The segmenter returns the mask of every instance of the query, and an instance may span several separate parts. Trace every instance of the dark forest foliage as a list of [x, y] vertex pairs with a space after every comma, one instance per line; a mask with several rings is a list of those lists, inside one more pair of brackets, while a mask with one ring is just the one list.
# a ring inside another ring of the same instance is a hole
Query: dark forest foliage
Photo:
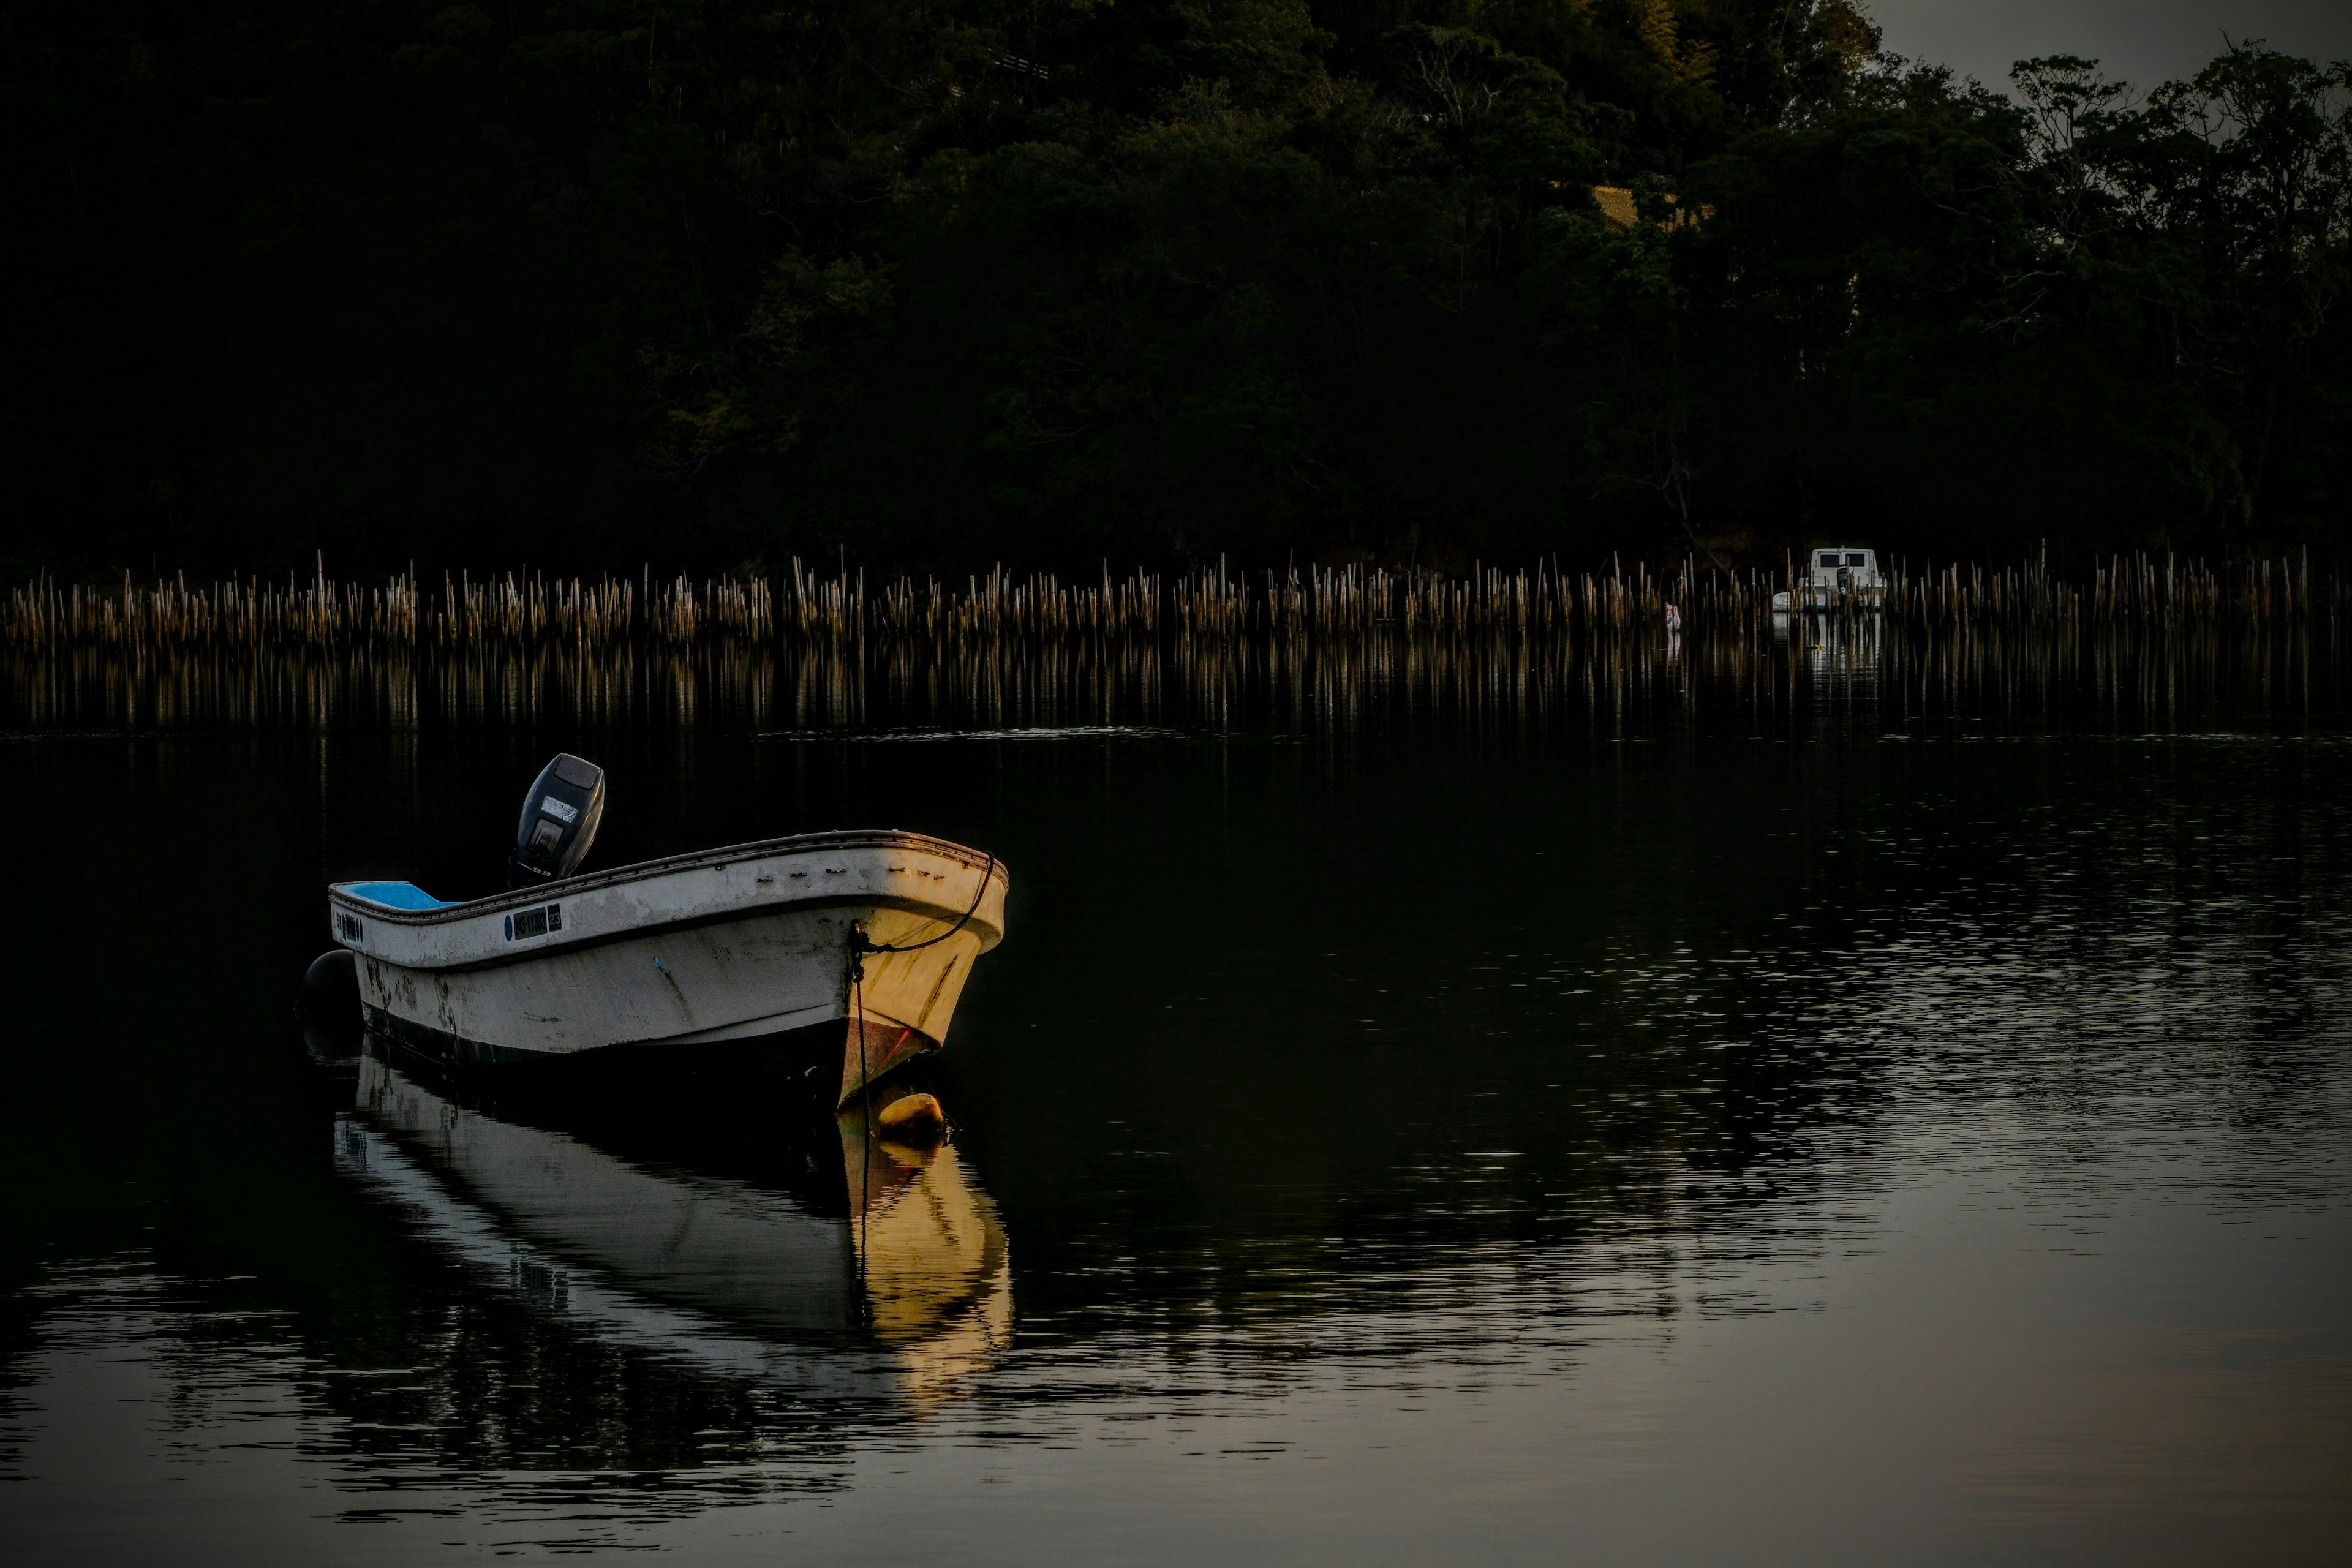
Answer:
[[[923, 6], [856, 0], [314, 0], [305, 3], [18, 6], [2, 25], [10, 180], [5, 396], [9, 567], [277, 567], [324, 548], [344, 568], [518, 558], [577, 569], [841, 556], [909, 568], [1365, 554], [1436, 564], [1627, 552], [1760, 558], [1832, 534], [1919, 554], [2145, 547], [2337, 551], [2351, 499], [2352, 72], [2238, 46], [2190, 80], [2136, 95], [2072, 58], [2025, 63], [2006, 95], [1887, 56], [1850, 0], [959, 0]], [[1629, 186], [1641, 219], [1612, 225], [1591, 192]]]

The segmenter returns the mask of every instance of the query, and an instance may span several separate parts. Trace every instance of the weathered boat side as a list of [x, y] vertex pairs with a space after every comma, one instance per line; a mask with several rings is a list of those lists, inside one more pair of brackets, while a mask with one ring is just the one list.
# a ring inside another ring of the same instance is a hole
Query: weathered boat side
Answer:
[[[762, 841], [639, 864], [467, 903], [406, 908], [381, 900], [405, 884], [341, 883], [330, 889], [336, 938], [356, 954], [362, 1005], [373, 1027], [415, 1048], [464, 1065], [542, 1061], [624, 1047], [726, 1047], [759, 1050], [787, 1064], [839, 1060], [838, 1098], [943, 1042], [973, 961], [1001, 940], [1008, 876], [992, 858], [943, 840], [899, 832], [850, 832]], [[853, 926], [886, 951], [866, 956], [862, 986], [848, 983]]]

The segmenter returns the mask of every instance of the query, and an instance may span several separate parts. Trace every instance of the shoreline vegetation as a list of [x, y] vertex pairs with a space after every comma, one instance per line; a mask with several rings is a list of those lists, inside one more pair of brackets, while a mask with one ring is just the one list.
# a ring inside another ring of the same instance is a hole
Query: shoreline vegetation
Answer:
[[[2116, 630], [2320, 630], [2332, 637], [2352, 610], [2352, 586], [2339, 571], [2313, 569], [2307, 554], [2215, 564], [2142, 554], [2097, 560], [2084, 574], [2054, 574], [2039, 560], [2006, 566], [1887, 563], [1884, 590], [1809, 601], [1793, 559], [1779, 574], [1682, 563], [1568, 572], [1549, 562], [1518, 570], [1481, 567], [1464, 576], [1363, 565], [1239, 572], [1223, 563], [1171, 576], [1139, 570], [1075, 584], [1044, 573], [1017, 577], [1001, 567], [956, 584], [847, 569], [824, 576], [794, 561], [784, 574], [703, 577], [555, 578], [529, 571], [478, 579], [465, 573], [429, 586], [405, 573], [369, 584], [329, 577], [321, 557], [310, 576], [190, 584], [184, 576], [105, 587], [43, 580], [11, 586], [0, 605], [0, 642], [27, 653], [94, 647], [217, 649], [315, 647], [436, 652], [562, 644], [593, 651], [642, 644], [801, 647], [905, 643], [947, 648], [976, 644], [1073, 645], [1273, 637], [1322, 640], [1502, 636], [1593, 642], [1664, 638], [1669, 605], [1690, 639], [1786, 637], [1790, 623], [1933, 638], [2009, 627], [2062, 637]], [[1794, 592], [1797, 614], [1773, 608], [1775, 595]]]
[[[1208, 570], [1169, 578], [1139, 572], [1082, 584], [999, 573], [959, 584], [815, 575], [558, 583], [523, 574], [425, 587], [292, 579], [196, 587], [175, 580], [110, 590], [20, 584], [0, 612], [0, 700], [9, 739], [261, 731], [419, 732], [448, 725], [714, 726], [780, 744], [856, 736], [889, 740], [1339, 733], [1449, 718], [1486, 732], [1641, 740], [1729, 707], [1748, 714], [1754, 738], [1803, 743], [1836, 711], [1873, 714], [1885, 740], [1954, 738], [1990, 717], [2029, 729], [2063, 715], [2099, 725], [2275, 727], [2335, 713], [2346, 684], [2352, 584], [2284, 558], [2223, 570], [2140, 556], [2102, 563], [2077, 578], [2022, 567], [1895, 570], [1885, 607], [1846, 602], [1791, 616], [1769, 611], [1775, 576], [1692, 568], [1483, 572], [1478, 579], [1352, 567], [1288, 574]], [[1684, 611], [1684, 634], [1666, 635], [1664, 603]]]
[[[2079, 58], [2021, 60], [2005, 84], [1889, 55], [1859, 0], [1125, 0], [1011, 7], [860, 0], [318, 0], [305, 5], [36, 8], [0, 37], [0, 128], [12, 150], [12, 243], [0, 258], [1, 577], [107, 581], [180, 566], [206, 580], [262, 574], [173, 616], [261, 615], [320, 548], [371, 580], [419, 566], [528, 561], [569, 583], [651, 557], [691, 573], [764, 575], [785, 617], [786, 562], [864, 561], [867, 622], [930, 614], [927, 577], [956, 585], [1009, 560], [1065, 574], [1049, 589], [1024, 578], [973, 615], [1049, 616], [1096, 564], [1360, 561], [1432, 567], [1691, 557], [1763, 572], [1790, 549], [1841, 539], [1914, 561], [2236, 562], [2213, 577], [2233, 605], [2265, 560], [2340, 563], [2352, 511], [2352, 68], [2237, 39], [2191, 78], [2126, 85]], [[1287, 615], [1287, 580], [1164, 578], [1170, 615]], [[902, 572], [922, 605], [885, 612]]]

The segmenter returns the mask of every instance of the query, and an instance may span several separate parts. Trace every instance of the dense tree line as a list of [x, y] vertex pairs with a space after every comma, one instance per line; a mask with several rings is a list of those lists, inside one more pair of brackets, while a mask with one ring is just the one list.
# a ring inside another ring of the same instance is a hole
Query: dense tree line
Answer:
[[5, 20], [7, 566], [265, 568], [327, 551], [345, 567], [522, 557], [569, 569], [850, 557], [890, 567], [1372, 555], [1438, 564], [1626, 552], [1776, 559], [1790, 542], [1847, 536], [1920, 555], [2052, 549], [2336, 550], [2352, 498], [2352, 71], [2236, 45], [2192, 79], [2135, 94], [2080, 59], [2027, 61], [2003, 93], [1890, 56], [1852, 0], [194, 0], [85, 3], [19, 8]]

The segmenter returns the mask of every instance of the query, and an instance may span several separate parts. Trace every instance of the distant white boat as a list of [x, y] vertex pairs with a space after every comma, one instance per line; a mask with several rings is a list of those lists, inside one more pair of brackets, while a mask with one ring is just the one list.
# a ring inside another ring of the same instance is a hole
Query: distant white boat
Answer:
[[[1801, 578], [1800, 601], [1805, 608], [1819, 608], [1844, 599], [1875, 605], [1884, 595], [1885, 582], [1873, 550], [1842, 545], [1811, 552]], [[1772, 595], [1772, 610], [1785, 613], [1791, 608], [1791, 595], [1784, 589]]]
[[[597, 1053], [647, 1053], [667, 1065], [690, 1053], [750, 1053], [838, 1104], [908, 1059], [941, 1046], [974, 961], [1002, 941], [1008, 874], [992, 857], [941, 839], [899, 831], [845, 831], [770, 839], [568, 877], [470, 902], [443, 902], [406, 881], [347, 881], [328, 889], [335, 939], [355, 955], [360, 1000], [370, 1027], [425, 1054], [461, 1066], [542, 1062]], [[548, 823], [570, 806], [526, 800], [522, 845], [563, 869], [585, 848], [549, 849]], [[572, 794], [583, 826], [602, 808], [600, 781]], [[541, 780], [570, 768], [585, 781], [594, 769], [563, 757]]]

